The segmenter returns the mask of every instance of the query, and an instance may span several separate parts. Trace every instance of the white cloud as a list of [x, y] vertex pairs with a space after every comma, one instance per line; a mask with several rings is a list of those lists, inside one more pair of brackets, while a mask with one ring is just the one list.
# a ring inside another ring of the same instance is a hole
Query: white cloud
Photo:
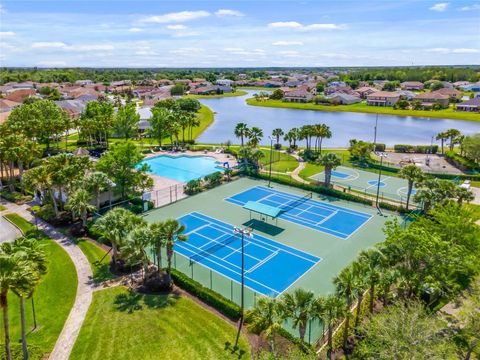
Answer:
[[113, 45], [109, 44], [82, 44], [80, 45], [73, 45], [68, 47], [69, 50], [76, 51], [99, 51], [110, 50], [114, 50], [115, 48]]
[[299, 55], [300, 54], [296, 51], [281, 51], [279, 52], [278, 53], [278, 54], [283, 56], [286, 57], [298, 57]]
[[34, 42], [31, 47], [34, 48], [38, 49], [51, 48], [66, 48], [67, 46], [65, 43], [61, 42]]
[[302, 24], [299, 23], [294, 21], [289, 21], [291, 22], [276, 22], [270, 23], [269, 22], [268, 27], [273, 28], [288, 28], [295, 29], [302, 28]]
[[467, 54], [476, 53], [480, 53], [480, 49], [470, 48], [457, 48], [452, 50], [453, 53]]
[[442, 3], [438, 3], [429, 8], [429, 9], [434, 11], [441, 12], [445, 11], [448, 7], [450, 3], [446, 2]]
[[163, 23], [184, 22], [189, 21], [210, 16], [210, 13], [206, 11], [181, 11], [183, 12], [170, 13], [159, 15], [147, 17], [141, 20], [142, 22], [151, 23]]
[[480, 4], [472, 4], [474, 5], [466, 6], [465, 6], [461, 8], [458, 9], [461, 11], [467, 11], [476, 10], [480, 10]]
[[200, 34], [199, 32], [191, 31], [180, 31], [182, 32], [178, 32], [171, 35], [174, 37], [180, 38], [182, 37], [186, 37], [199, 36]]
[[290, 46], [299, 45], [303, 45], [303, 42], [299, 41], [276, 41], [272, 43], [272, 45], [277, 46]]
[[301, 23], [294, 21], [290, 21], [288, 22], [277, 22], [269, 23], [267, 27], [274, 28], [284, 28], [298, 30], [302, 31], [321, 30], [334, 30], [345, 29], [346, 25], [342, 24], [322, 23], [316, 23], [308, 25], [302, 25]]
[[11, 31], [4, 31], [0, 32], [0, 37], [15, 36], [15, 32]]
[[188, 28], [186, 26], [181, 24], [176, 24], [178, 25], [168, 25], [166, 28], [170, 30], [183, 30]]
[[226, 9], [219, 9], [219, 10], [215, 12], [215, 15], [219, 17], [227, 17], [231, 16], [235, 17], [239, 17], [246, 16], [241, 12], [236, 10]]
[[128, 30], [128, 31], [133, 33], [137, 33], [145, 31], [144, 30], [140, 28], [136, 27], [133, 27]]
[[451, 50], [447, 48], [429, 48], [431, 49], [427, 49], [425, 50], [429, 52], [440, 53], [447, 53]]
[[52, 67], [59, 67], [66, 66], [66, 62], [65, 61], [51, 60], [47, 60], [45, 61], [41, 61], [37, 63], [39, 66]]

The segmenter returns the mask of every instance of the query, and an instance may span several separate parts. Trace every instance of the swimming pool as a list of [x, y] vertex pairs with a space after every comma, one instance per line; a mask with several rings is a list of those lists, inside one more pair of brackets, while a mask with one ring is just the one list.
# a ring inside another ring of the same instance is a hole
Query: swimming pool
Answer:
[[224, 169], [215, 158], [206, 156], [178, 156], [161, 155], [142, 160], [138, 165], [147, 164], [150, 166], [150, 173], [175, 180], [181, 182], [187, 182], [191, 180], [201, 178], [207, 175]]

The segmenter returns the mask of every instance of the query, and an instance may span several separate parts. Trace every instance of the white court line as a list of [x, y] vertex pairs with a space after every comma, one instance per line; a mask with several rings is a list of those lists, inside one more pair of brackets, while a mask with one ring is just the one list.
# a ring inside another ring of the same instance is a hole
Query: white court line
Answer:
[[[305, 260], [313, 263], [314, 261], [310, 259], [306, 258], [299, 254], [295, 254], [295, 253], [288, 250], [288, 248], [290, 248], [311, 256], [318, 258], [317, 256], [308, 253], [302, 250], [297, 249], [284, 244], [280, 244], [286, 248], [279, 247], [271, 244], [266, 243], [266, 242], [261, 240], [254, 236], [253, 239], [248, 240], [246, 240], [254, 245], [255, 245], [265, 249], [271, 252], [273, 247], [276, 250], [280, 250], [291, 255]], [[208, 221], [192, 213], [190, 213], [190, 215], [195, 217], [204, 221]], [[225, 227], [219, 224], [211, 223], [221, 228]], [[222, 222], [220, 220], [213, 218], [212, 219]], [[261, 244], [264, 244], [268, 246], [264, 246]], [[272, 240], [270, 240], [273, 242], [278, 243]]]
[[274, 252], [258, 263], [251, 268], [247, 271], [245, 272], [248, 273], [252, 272], [267, 262], [279, 253], [279, 251], [275, 251], [277, 252]]
[[334, 212], [331, 212], [333, 213], [327, 216], [323, 219], [321, 221], [317, 222], [317, 226], [323, 223], [337, 214], [338, 214], [338, 211]]

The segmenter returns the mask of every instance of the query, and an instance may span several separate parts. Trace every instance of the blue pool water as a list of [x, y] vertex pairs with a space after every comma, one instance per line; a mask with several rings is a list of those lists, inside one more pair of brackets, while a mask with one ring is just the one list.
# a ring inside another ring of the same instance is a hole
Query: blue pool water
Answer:
[[177, 156], [162, 155], [142, 160], [138, 165], [147, 164], [150, 166], [150, 171], [152, 174], [176, 180], [180, 182], [187, 182], [191, 180], [201, 178], [211, 173], [224, 170], [214, 158], [205, 156]]

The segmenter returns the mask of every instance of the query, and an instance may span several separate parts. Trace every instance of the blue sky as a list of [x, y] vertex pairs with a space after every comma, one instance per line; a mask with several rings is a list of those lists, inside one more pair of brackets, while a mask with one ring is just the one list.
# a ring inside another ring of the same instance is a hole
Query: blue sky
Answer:
[[49, 67], [80, 66], [103, 67], [185, 67], [342, 66], [480, 64], [480, 1], [420, 1], [416, 0], [390, 1], [280, 1], [137, 1], [44, 1], [0, 0], [0, 66], [32, 66]]

